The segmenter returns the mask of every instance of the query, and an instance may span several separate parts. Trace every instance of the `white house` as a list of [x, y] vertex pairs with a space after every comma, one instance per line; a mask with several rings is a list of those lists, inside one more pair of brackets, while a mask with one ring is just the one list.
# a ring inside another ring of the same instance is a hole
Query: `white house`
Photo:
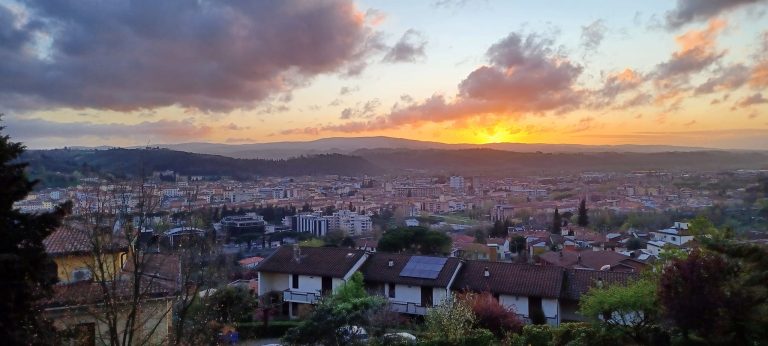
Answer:
[[363, 267], [363, 273], [367, 288], [371, 291], [388, 298], [392, 310], [397, 312], [416, 315], [425, 315], [428, 308], [443, 301], [449, 295], [453, 283], [462, 266], [462, 262], [457, 258], [453, 258], [384, 253], [376, 253], [370, 257]]
[[500, 262], [474, 261], [466, 261], [452, 288], [456, 291], [468, 290], [476, 292], [491, 292], [499, 301], [502, 305], [512, 308], [523, 319], [527, 322], [531, 322], [531, 314], [539, 311], [549, 325], [559, 325], [561, 320], [559, 300], [563, 291], [564, 280], [564, 270], [560, 267]]
[[348, 281], [355, 272], [359, 270], [369, 255], [365, 251], [341, 248], [322, 248], [303, 247], [295, 246], [283, 246], [262, 261], [257, 268], [259, 280], [259, 296], [274, 292], [282, 292], [284, 302], [289, 303], [289, 316], [298, 317], [300, 312], [309, 304], [315, 304], [319, 298], [332, 292]]

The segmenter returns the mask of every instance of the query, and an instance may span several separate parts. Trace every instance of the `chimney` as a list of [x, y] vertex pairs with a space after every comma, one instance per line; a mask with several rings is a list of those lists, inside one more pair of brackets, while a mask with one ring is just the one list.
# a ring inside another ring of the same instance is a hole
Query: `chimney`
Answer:
[[485, 267], [484, 270], [483, 276], [485, 277], [489, 277], [490, 275], [490, 273], [488, 267]]
[[392, 267], [394, 266], [394, 261], [393, 259], [389, 259], [387, 265], [387, 266], [391, 268]]
[[293, 247], [293, 259], [298, 263], [300, 263], [301, 257], [301, 252], [300, 248], [298, 244], [294, 244]]

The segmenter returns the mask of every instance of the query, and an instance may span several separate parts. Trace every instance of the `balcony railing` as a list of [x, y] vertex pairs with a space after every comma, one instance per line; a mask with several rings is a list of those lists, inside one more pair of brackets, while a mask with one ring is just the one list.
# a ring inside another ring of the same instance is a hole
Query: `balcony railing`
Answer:
[[414, 303], [394, 301], [390, 301], [390, 309], [395, 312], [408, 314], [419, 315], [426, 315], [428, 308], [423, 306], [418, 305]]
[[292, 302], [310, 304], [315, 304], [321, 296], [320, 293], [308, 292], [293, 291], [289, 289], [284, 291], [283, 292], [283, 300], [288, 302]]

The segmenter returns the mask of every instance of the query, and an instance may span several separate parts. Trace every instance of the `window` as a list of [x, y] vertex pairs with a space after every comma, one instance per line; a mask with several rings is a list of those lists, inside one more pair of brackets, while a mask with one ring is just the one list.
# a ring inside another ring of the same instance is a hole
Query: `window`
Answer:
[[293, 274], [292, 277], [292, 288], [294, 289], [298, 289], [299, 287], [299, 275], [297, 274]]
[[395, 298], [396, 294], [396, 289], [395, 291], [396, 285], [393, 283], [389, 283], [389, 289], [388, 296], [391, 298]]
[[76, 282], [82, 281], [89, 280], [92, 278], [91, 271], [87, 268], [78, 268], [74, 270], [73, 269], [72, 275], [73, 281]]

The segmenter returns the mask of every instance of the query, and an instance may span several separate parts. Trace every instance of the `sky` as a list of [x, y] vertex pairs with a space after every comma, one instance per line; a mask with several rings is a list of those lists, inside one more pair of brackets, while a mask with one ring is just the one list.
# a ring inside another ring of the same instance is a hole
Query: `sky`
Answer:
[[488, 143], [656, 144], [768, 150], [768, 0], [554, 1], [427, 0], [423, 1], [253, 1], [239, 0], [95, 1], [0, 0], [0, 113], [4, 133], [34, 149], [73, 146], [126, 146], [197, 142], [236, 144], [304, 140], [332, 137], [386, 136], [451, 143]]

